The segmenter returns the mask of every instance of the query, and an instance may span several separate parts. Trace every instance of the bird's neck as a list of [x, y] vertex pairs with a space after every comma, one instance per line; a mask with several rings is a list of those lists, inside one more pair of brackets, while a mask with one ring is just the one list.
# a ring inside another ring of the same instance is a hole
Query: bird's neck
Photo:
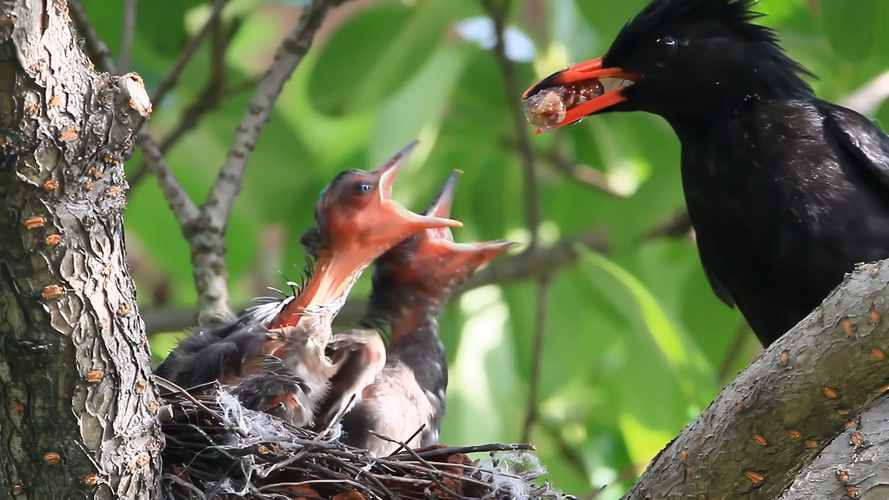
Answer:
[[397, 286], [375, 286], [370, 301], [363, 323], [375, 326], [378, 330], [385, 329], [388, 343], [394, 350], [407, 338], [421, 334], [437, 338], [438, 325], [437, 320], [447, 299], [447, 290], [442, 290], [440, 294], [420, 293], [412, 287], [401, 287]]
[[340, 311], [353, 286], [372, 259], [341, 252], [333, 252], [327, 249], [321, 249], [313, 270], [297, 297], [283, 308], [276, 318], [266, 327], [270, 329], [297, 326], [304, 317], [309, 316], [319, 321], [330, 323]]

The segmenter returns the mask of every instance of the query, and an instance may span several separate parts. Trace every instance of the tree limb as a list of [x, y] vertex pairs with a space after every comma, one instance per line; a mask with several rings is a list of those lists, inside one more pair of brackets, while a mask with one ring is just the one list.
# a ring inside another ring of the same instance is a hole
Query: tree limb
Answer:
[[203, 207], [208, 218], [208, 224], [219, 231], [225, 227], [236, 196], [240, 190], [243, 175], [247, 161], [255, 146], [255, 142], [285, 84], [310, 48], [315, 33], [320, 26], [329, 9], [344, 2], [344, 0], [314, 0], [304, 11], [297, 25], [282, 42], [276, 51], [273, 62], [258, 85], [237, 130], [227, 157]]
[[[203, 205], [194, 210], [192, 202], [163, 160], [161, 150], [146, 131], [139, 134], [139, 143], [146, 152], [146, 159], [157, 174], [163, 191], [172, 207], [191, 250], [192, 265], [199, 306], [198, 322], [202, 324], [228, 320], [233, 316], [229, 304], [225, 250], [225, 233], [232, 206], [240, 187], [247, 160], [278, 96], [287, 80], [303, 58], [329, 9], [347, 0], [314, 0], [303, 11], [299, 22], [277, 49], [274, 60], [258, 85], [240, 125], [236, 131], [233, 145]], [[212, 16], [200, 33], [191, 39], [167, 81], [174, 82], [202, 38], [209, 32], [214, 22]], [[81, 19], [84, 34], [94, 46], [103, 45], [83, 15]], [[114, 72], [113, 61], [105, 59], [103, 70]], [[214, 15], [218, 16], [224, 0], [216, 0]], [[166, 88], [161, 87], [155, 96], [162, 98]]]
[[[120, 52], [118, 59], [117, 67], [122, 71], [127, 71], [131, 63], [131, 58], [137, 20], [138, 0], [124, 0], [124, 12], [123, 25], [121, 37]], [[158, 101], [151, 99], [155, 103]]]
[[664, 498], [775, 498], [790, 485], [801, 469], [843, 430], [849, 421], [880, 394], [889, 390], [889, 362], [886, 355], [889, 347], [889, 312], [889, 261], [858, 266], [820, 306], [768, 349], [717, 396], [708, 409], [657, 456], [625, 499]]
[[[472, 289], [492, 284], [503, 284], [530, 279], [534, 279], [553, 274], [575, 263], [579, 256], [577, 250], [578, 245], [597, 252], [606, 252], [608, 248], [604, 233], [597, 231], [590, 231], [574, 236], [565, 238], [553, 244], [540, 247], [534, 252], [502, 257], [475, 275], [462, 286], [455, 294], [461, 294]], [[160, 308], [160, 309], [142, 311], [147, 330], [152, 333], [161, 332], [179, 331], [193, 325], [194, 311], [190, 309], [178, 308]], [[361, 318], [366, 308], [366, 299], [350, 299], [337, 317], [337, 322], [341, 324], [353, 324]]]
[[173, 67], [164, 79], [159, 83], [157, 88], [152, 96], [152, 101], [158, 106], [166, 96], [175, 86], [178, 82], [179, 78], [187, 65], [191, 60], [203, 41], [218, 23], [222, 12], [228, 0], [215, 0], [213, 4], [209, 18], [207, 20], [197, 33], [190, 38], [180, 53]]
[[789, 489], [781, 496], [779, 500], [795, 500], [853, 498], [885, 498], [889, 489], [889, 466], [886, 459], [889, 454], [889, 400], [884, 397], [877, 401], [857, 418], [853, 418], [846, 424], [846, 429], [827, 446], [815, 460], [802, 469]]
[[549, 302], [549, 293], [552, 277], [551, 275], [543, 275], [538, 281], [533, 344], [531, 351], [532, 355], [528, 400], [526, 404], [526, 412], [520, 442], [530, 442], [533, 429], [539, 417], [540, 381], [542, 370], [542, 364], [544, 341], [546, 330], [546, 320]]
[[514, 129], [518, 151], [523, 168], [524, 178], [526, 221], [531, 236], [528, 251], [532, 251], [539, 242], [539, 228], [541, 217], [540, 213], [539, 188], [536, 167], [536, 161], [520, 100], [521, 92], [515, 77], [515, 71], [512, 63], [506, 55], [505, 38], [504, 34], [506, 18], [510, 10], [511, 0], [482, 0], [482, 4], [494, 25], [496, 40], [494, 48], [494, 54], [502, 76], [504, 85], [505, 98], [513, 119]]

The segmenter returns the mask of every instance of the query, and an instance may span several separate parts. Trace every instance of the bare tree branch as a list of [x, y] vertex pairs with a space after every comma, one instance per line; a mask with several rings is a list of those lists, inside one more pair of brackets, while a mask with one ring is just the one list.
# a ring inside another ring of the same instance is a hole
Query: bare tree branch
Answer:
[[136, 28], [138, 4], [138, 0], [124, 0], [124, 13], [120, 49], [117, 66], [120, 71], [126, 71], [130, 68], [133, 44]]
[[539, 227], [541, 219], [539, 197], [539, 188], [537, 176], [535, 155], [531, 143], [528, 128], [522, 109], [520, 98], [521, 92], [515, 77], [514, 66], [507, 56], [506, 51], [504, 34], [506, 18], [509, 12], [511, 0], [482, 0], [483, 6], [495, 25], [496, 43], [494, 47], [494, 52], [504, 83], [505, 96], [512, 115], [517, 145], [523, 167], [524, 177], [526, 221], [531, 236], [528, 251], [532, 251], [539, 244]]
[[678, 498], [775, 498], [789, 486], [801, 469], [843, 430], [846, 423], [877, 397], [889, 390], [889, 364], [886, 353], [889, 348], [889, 322], [883, 319], [889, 312], [889, 261], [860, 266], [814, 311], [769, 348], [717, 396], [709, 408], [658, 455], [625, 499], [643, 499], [661, 497], [665, 491]]
[[[218, 107], [223, 98], [227, 79], [227, 71], [225, 57], [232, 40], [241, 26], [241, 22], [237, 22], [223, 35], [219, 16], [215, 16], [212, 20], [213, 24], [212, 30], [213, 42], [210, 71], [210, 75], [205, 85], [192, 102], [182, 110], [177, 123], [160, 142], [159, 151], [165, 155], [176, 143], [197, 126], [206, 114]], [[143, 162], [139, 169], [128, 178], [132, 190], [136, 189], [145, 178], [151, 169], [147, 162]]]
[[[475, 275], [455, 293], [460, 294], [472, 289], [492, 284], [504, 284], [551, 275], [575, 263], [579, 257], [578, 247], [600, 252], [607, 252], [608, 248], [604, 233], [597, 231], [590, 231], [575, 236], [566, 238], [550, 245], [540, 247], [535, 251], [501, 258]], [[177, 331], [182, 330], [194, 324], [195, 310], [176, 307], [142, 311], [147, 331], [151, 333]], [[361, 318], [366, 309], [366, 301], [362, 299], [350, 299], [337, 318], [338, 324], [353, 324]]]
[[[200, 324], [230, 319], [233, 315], [228, 304], [228, 289], [225, 259], [225, 232], [231, 209], [241, 185], [241, 180], [248, 158], [276, 100], [284, 85], [311, 45], [314, 35], [330, 8], [340, 4], [347, 0], [315, 0], [304, 9], [299, 22], [278, 48], [273, 62], [259, 83], [245, 115], [235, 134], [234, 143], [208, 195], [206, 202], [195, 210], [192, 202], [165, 163], [160, 149], [146, 131], [139, 135], [139, 142], [145, 151], [147, 161], [158, 174], [159, 182], [175, 213], [190, 247], [194, 279], [198, 294]], [[212, 17], [202, 30], [190, 41], [170, 75], [165, 81], [172, 82], [167, 85], [162, 84], [154, 98], [162, 99], [168, 88], [173, 85], [199, 43], [210, 31], [215, 22]], [[84, 33], [94, 46], [100, 46], [97, 35], [83, 15]], [[218, 16], [225, 0], [215, 0], [214, 16]], [[113, 72], [113, 60], [102, 61], [105, 70]]]
[[80, 0], [70, 0], [68, 4], [69, 13], [79, 32], [85, 39], [88, 52], [91, 60], [96, 62], [99, 69], [103, 71], [114, 73], [115, 65], [111, 51], [98, 35], [88, 17]]
[[190, 38], [180, 53], [172, 69], [160, 83], [152, 96], [152, 101], [158, 106], [169, 92], [178, 82], [178, 80], [185, 68], [191, 60], [203, 41], [218, 23], [222, 12], [228, 0], [215, 0], [210, 15], [208, 19], [197, 33]]
[[304, 11], [298, 24], [282, 42], [275, 54], [273, 62], [257, 87], [240, 124], [236, 131], [229, 153], [211, 190], [204, 208], [212, 227], [222, 229], [226, 224], [236, 196], [240, 190], [243, 173], [248, 159], [254, 148], [256, 140], [286, 82], [310, 48], [314, 35], [330, 8], [343, 3], [344, 0], [314, 0]]
[[543, 342], [546, 330], [546, 321], [549, 302], [549, 293], [552, 277], [551, 275], [544, 275], [538, 280], [534, 335], [530, 376], [530, 386], [525, 418], [520, 442], [530, 442], [531, 434], [539, 416], [539, 399], [542, 359], [544, 344]]
[[177, 179], [170, 169], [157, 145], [144, 129], [138, 136], [138, 142], [145, 155], [147, 165], [150, 165], [158, 179], [159, 184], [178, 222], [184, 227], [194, 223], [200, 215], [198, 208], [179, 183]]

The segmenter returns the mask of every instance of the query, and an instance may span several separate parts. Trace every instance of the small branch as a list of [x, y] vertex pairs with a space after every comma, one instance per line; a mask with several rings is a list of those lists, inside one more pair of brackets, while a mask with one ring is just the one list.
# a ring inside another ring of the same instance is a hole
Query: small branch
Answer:
[[530, 387], [524, 424], [520, 442], [530, 442], [531, 434], [539, 416], [539, 399], [541, 370], [547, 313], [549, 300], [549, 293], [552, 276], [547, 274], [539, 277], [537, 291], [537, 304], [535, 316], [535, 329], [532, 353], [532, 360], [530, 376]]
[[221, 13], [228, 0], [215, 0], [209, 18], [197, 33], [190, 38], [180, 53], [173, 67], [166, 77], [159, 83], [157, 88], [152, 97], [152, 101], [158, 106], [167, 94], [178, 82], [179, 77], [198, 49], [203, 41], [212, 30], [214, 26], [218, 26]]
[[331, 7], [340, 4], [343, 0], [330, 1], [315, 0], [305, 8], [298, 24], [282, 42], [275, 54], [273, 62], [258, 85], [253, 97], [247, 107], [247, 111], [236, 131], [229, 153], [211, 190], [204, 208], [209, 218], [210, 225], [216, 228], [224, 228], [227, 221], [236, 196], [240, 190], [242, 178], [247, 161], [255, 146], [255, 142], [263, 126], [268, 119], [271, 110], [284, 85], [310, 48], [315, 33]]
[[91, 60], [96, 62], [99, 69], [106, 72], [115, 73], [115, 65], [112, 54], [109, 48], [101, 39], [91, 23], [80, 0], [71, 0], [68, 4], [69, 13], [82, 37], [84, 37]]
[[166, 163], [158, 146], [150, 137], [146, 131], [142, 131], [139, 135], [137, 140], [145, 155], [146, 163], [153, 171], [157, 177], [161, 188], [175, 216], [181, 227], [185, 228], [196, 221], [199, 216], [199, 210], [182, 187]]
[[477, 273], [460, 288], [460, 292], [490, 284], [503, 284], [549, 274], [559, 269], [574, 263], [580, 257], [576, 247], [580, 246], [594, 251], [607, 252], [606, 238], [601, 231], [590, 231], [574, 236], [565, 238], [547, 247], [540, 248], [517, 255], [504, 257]]
[[[160, 141], [159, 150], [162, 154], [166, 154], [175, 144], [198, 125], [205, 115], [218, 107], [223, 97], [227, 76], [225, 57], [230, 44], [242, 24], [238, 22], [226, 33], [222, 34], [220, 19], [218, 15], [212, 18], [213, 49], [211, 58], [210, 77], [195, 99], [181, 113], [178, 122], [168, 134]], [[143, 163], [138, 170], [131, 175], [129, 179], [131, 191], [138, 187], [151, 170], [147, 163]]]
[[[602, 232], [591, 231], [567, 238], [548, 246], [539, 247], [536, 251], [501, 258], [475, 275], [455, 293], [460, 294], [472, 289], [492, 284], [500, 285], [530, 279], [538, 279], [542, 276], [550, 275], [575, 263], [579, 256], [577, 250], [578, 246], [599, 252], [607, 252], [606, 240]], [[180, 331], [194, 324], [195, 311], [190, 309], [175, 308], [143, 309], [142, 314], [148, 332], [152, 333], [163, 332]], [[350, 299], [335, 320], [340, 325], [353, 325], [362, 317], [366, 310], [366, 301], [361, 299]]]
[[563, 175], [576, 182], [619, 199], [627, 199], [626, 195], [615, 190], [611, 185], [606, 174], [590, 166], [580, 164], [566, 156], [563, 152], [563, 148], [564, 134], [558, 133], [555, 138], [552, 149], [544, 158], [556, 169], [560, 171]]
[[124, 72], [130, 69], [132, 50], [137, 20], [138, 0], [124, 0], [124, 10], [123, 25], [121, 37], [120, 52], [117, 65], [120, 71]]
[[617, 191], [611, 186], [606, 174], [590, 166], [577, 163], [567, 158], [558, 151], [555, 150], [545, 157], [549, 163], [568, 178], [578, 183], [616, 198], [623, 199], [628, 197], [624, 194]]
[[675, 212], [665, 219], [659, 222], [642, 236], [642, 240], [650, 240], [663, 237], [672, 238], [687, 238], [693, 231], [692, 223], [688, 213], [684, 208]]
[[859, 266], [820, 306], [769, 348], [716, 397], [714, 402], [655, 458], [626, 499], [655, 498], [668, 489], [675, 498], [775, 498], [789, 486], [803, 467], [817, 457], [823, 448], [841, 433], [848, 420], [888, 390], [885, 382], [889, 377], [886, 350], [889, 342], [889, 300], [889, 261]]
[[506, 99], [513, 119], [517, 145], [523, 167], [525, 193], [526, 223], [531, 235], [528, 251], [532, 251], [539, 244], [539, 225], [541, 219], [539, 197], [539, 188], [535, 163], [535, 157], [531, 142], [520, 99], [520, 89], [517, 83], [513, 64], [506, 55], [504, 34], [506, 17], [511, 4], [510, 0], [501, 0], [497, 6], [495, 0], [482, 0], [483, 6], [494, 23], [496, 38], [494, 52], [503, 80]]

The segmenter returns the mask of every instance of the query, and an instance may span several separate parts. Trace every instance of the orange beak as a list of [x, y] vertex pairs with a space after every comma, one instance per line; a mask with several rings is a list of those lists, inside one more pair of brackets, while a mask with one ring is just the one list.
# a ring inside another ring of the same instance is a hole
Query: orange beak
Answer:
[[267, 327], [272, 329], [298, 325], [300, 317], [325, 307], [329, 311], [338, 311], [356, 280], [367, 265], [394, 245], [423, 230], [463, 226], [459, 221], [435, 215], [422, 215], [409, 211], [391, 198], [392, 186], [405, 159], [417, 142], [413, 142], [404, 148], [378, 169], [370, 173], [371, 200], [360, 209], [340, 207], [334, 194], [325, 210], [332, 214], [324, 220], [322, 230], [329, 239], [327, 247], [319, 251], [314, 272], [298, 297], [287, 306]]
[[[427, 229], [421, 237], [416, 253], [419, 259], [431, 258], [435, 260], [427, 271], [431, 274], [439, 274], [451, 276], [458, 279], [468, 276], [478, 268], [505, 252], [517, 244], [507, 241], [496, 241], [465, 243], [455, 243], [451, 231], [447, 228]], [[449, 217], [452, 208], [457, 185], [461, 171], [455, 170], [451, 174], [441, 191], [431, 206], [427, 209], [426, 214], [441, 217]]]
[[[639, 76], [616, 67], [604, 67], [601, 57], [580, 63], [553, 74], [533, 85], [524, 92], [522, 99], [526, 100], [545, 89], [561, 86], [569, 86], [608, 79], [613, 79], [627, 83], [638, 81]], [[615, 89], [606, 91], [602, 95], [567, 109], [564, 118], [549, 128], [559, 128], [577, 122], [585, 117], [621, 103], [627, 100], [623, 93], [623, 86]], [[536, 133], [543, 132], [539, 128]]]
[[462, 226], [462, 222], [433, 213], [422, 215], [410, 211], [392, 199], [391, 194], [394, 181], [400, 171], [406, 157], [418, 143], [414, 141], [400, 151], [382, 166], [373, 172], [377, 178], [376, 195], [371, 205], [365, 208], [358, 223], [364, 223], [369, 230], [368, 235], [369, 239], [366, 243], [376, 246], [384, 247], [380, 254], [409, 236], [425, 229], [443, 229]]

